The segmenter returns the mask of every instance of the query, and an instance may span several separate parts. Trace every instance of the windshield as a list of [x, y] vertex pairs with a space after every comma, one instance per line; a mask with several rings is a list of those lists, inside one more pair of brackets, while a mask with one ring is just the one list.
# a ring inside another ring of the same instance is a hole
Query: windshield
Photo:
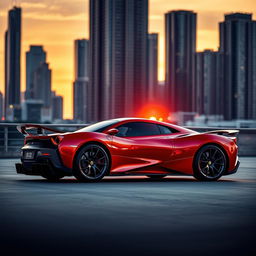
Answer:
[[111, 119], [113, 120], [108, 120], [96, 123], [83, 128], [76, 131], [77, 132], [102, 132], [106, 129], [114, 124], [118, 123], [119, 122], [121, 121], [117, 119]]

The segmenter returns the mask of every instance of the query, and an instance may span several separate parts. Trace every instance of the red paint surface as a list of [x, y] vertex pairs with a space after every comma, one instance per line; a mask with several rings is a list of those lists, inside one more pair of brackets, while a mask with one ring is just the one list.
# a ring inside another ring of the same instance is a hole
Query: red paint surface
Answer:
[[[213, 134], [201, 134], [172, 124], [164, 123], [165, 125], [174, 128], [180, 132], [167, 135], [133, 137], [120, 137], [108, 135], [104, 133], [95, 133], [91, 132], [81, 133], [70, 133], [65, 135], [59, 146], [59, 151], [64, 165], [69, 168], [72, 168], [76, 152], [85, 144], [95, 142], [103, 144], [108, 150], [111, 156], [111, 169], [110, 173], [115, 174], [121, 174], [129, 172], [136, 173], [170, 173], [163, 168], [166, 168], [186, 174], [193, 174], [193, 160], [196, 153], [204, 144], [215, 143], [223, 148], [228, 156], [229, 162], [228, 170], [232, 170], [235, 168], [237, 155], [237, 146], [232, 140], [226, 137]], [[118, 126], [123, 123], [135, 121], [156, 123], [163, 124], [161, 122], [142, 119], [140, 120], [136, 119], [134, 120], [130, 119], [118, 123], [109, 128], [113, 128]]]
[[[103, 145], [108, 149], [111, 159], [111, 167], [110, 174], [124, 174], [128, 173], [137, 174], [149, 173], [162, 174], [169, 174], [171, 170], [186, 174], [193, 175], [193, 161], [196, 153], [203, 145], [210, 144], [216, 144], [223, 148], [228, 158], [228, 171], [235, 169], [237, 158], [237, 146], [232, 139], [222, 136], [214, 134], [201, 134], [188, 129], [167, 123], [157, 121], [142, 119], [127, 119], [116, 124], [108, 128], [109, 129], [117, 127], [123, 123], [136, 121], [143, 122], [158, 123], [178, 130], [178, 132], [168, 135], [145, 136], [137, 137], [118, 137], [104, 133], [88, 132], [78, 132], [62, 134], [63, 137], [58, 147], [63, 164], [67, 167], [72, 169], [75, 156], [79, 149], [87, 143], [99, 143]], [[45, 136], [40, 136], [43, 140]]]

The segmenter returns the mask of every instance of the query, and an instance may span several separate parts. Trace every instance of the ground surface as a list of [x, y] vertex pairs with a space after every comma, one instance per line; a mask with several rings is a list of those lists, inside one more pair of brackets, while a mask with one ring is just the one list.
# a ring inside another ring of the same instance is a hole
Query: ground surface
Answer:
[[237, 174], [224, 177], [217, 182], [198, 182], [191, 177], [169, 177], [159, 181], [153, 181], [145, 177], [106, 178], [101, 182], [94, 184], [82, 184], [71, 178], [64, 179], [56, 183], [50, 183], [42, 178], [15, 174], [14, 163], [19, 160], [9, 159], [0, 159], [0, 255], [132, 255], [256, 255], [255, 237], [256, 219], [256, 158], [241, 158], [241, 165]]

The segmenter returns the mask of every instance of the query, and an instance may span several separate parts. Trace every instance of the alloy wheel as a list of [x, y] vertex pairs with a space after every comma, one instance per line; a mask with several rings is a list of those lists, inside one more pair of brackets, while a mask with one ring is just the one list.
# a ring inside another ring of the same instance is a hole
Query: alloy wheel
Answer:
[[226, 168], [226, 159], [225, 155], [221, 149], [219, 147], [215, 146], [208, 146], [204, 151], [200, 152], [198, 163], [198, 169], [203, 176], [208, 179], [215, 179], [219, 177], [223, 172]]
[[81, 173], [86, 179], [95, 180], [99, 179], [100, 178], [104, 175], [108, 168], [109, 164], [109, 160], [108, 156], [106, 152], [101, 146], [97, 145], [89, 145], [84, 148], [84, 149], [82, 154], [79, 160], [79, 169]]

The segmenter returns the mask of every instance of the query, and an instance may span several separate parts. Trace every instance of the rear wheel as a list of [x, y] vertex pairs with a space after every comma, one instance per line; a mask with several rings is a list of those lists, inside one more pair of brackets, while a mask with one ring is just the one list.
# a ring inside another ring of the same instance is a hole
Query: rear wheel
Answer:
[[105, 149], [101, 146], [97, 144], [90, 144], [83, 147], [78, 154], [76, 158], [74, 166], [73, 173], [77, 180], [85, 182], [86, 181], [93, 182], [101, 180], [104, 176], [109, 171], [110, 167], [110, 160], [108, 155]]
[[215, 145], [204, 145], [198, 152], [195, 158], [194, 163], [194, 177], [199, 180], [209, 181], [218, 180], [222, 175], [225, 171], [227, 167], [227, 161], [226, 156], [223, 150], [219, 147]]
[[161, 179], [165, 177], [167, 175], [162, 175], [158, 174], [160, 175], [148, 175], [146, 176], [152, 179]]

